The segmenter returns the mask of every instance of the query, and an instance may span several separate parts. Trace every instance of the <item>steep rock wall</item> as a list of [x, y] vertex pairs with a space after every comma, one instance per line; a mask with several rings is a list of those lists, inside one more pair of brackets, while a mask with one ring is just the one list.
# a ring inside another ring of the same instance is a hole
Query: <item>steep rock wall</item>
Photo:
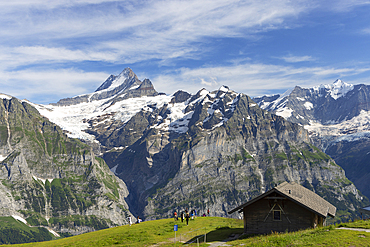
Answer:
[[126, 217], [130, 213], [125, 198], [129, 195], [126, 185], [111, 172], [103, 160], [95, 157], [90, 147], [77, 140], [68, 138], [59, 127], [51, 123], [45, 118], [39, 115], [38, 111], [27, 103], [14, 98], [0, 100], [0, 154], [2, 158], [0, 165], [0, 194], [3, 195], [0, 200], [1, 216], [17, 215], [26, 218], [30, 225], [47, 225], [58, 231], [69, 231], [75, 234], [82, 233], [86, 230], [94, 230], [127, 223]]

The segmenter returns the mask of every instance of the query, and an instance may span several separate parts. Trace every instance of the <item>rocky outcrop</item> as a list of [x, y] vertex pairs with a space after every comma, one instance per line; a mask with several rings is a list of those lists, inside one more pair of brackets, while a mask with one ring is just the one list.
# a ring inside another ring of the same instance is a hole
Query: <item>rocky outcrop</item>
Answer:
[[180, 90], [174, 93], [172, 98], [170, 102], [171, 103], [173, 104], [178, 103], [182, 103], [189, 99], [191, 96], [192, 95], [184, 91]]
[[365, 196], [370, 197], [370, 193], [368, 189], [370, 186], [370, 167], [368, 164], [368, 160], [370, 152], [370, 138], [365, 136], [364, 138], [360, 138], [356, 140], [350, 141], [344, 139], [340, 139], [330, 144], [325, 151], [329, 155], [346, 171], [346, 175], [356, 186]]
[[68, 138], [59, 127], [42, 117], [34, 107], [25, 102], [13, 98], [0, 100], [0, 153], [2, 158], [0, 165], [0, 216], [17, 215], [23, 217], [32, 225], [47, 225], [56, 231], [68, 231], [74, 234], [82, 233], [86, 230], [94, 230], [127, 223], [127, 215], [130, 213], [125, 198], [129, 195], [126, 185], [113, 174], [102, 159], [96, 158], [90, 147], [75, 139]]

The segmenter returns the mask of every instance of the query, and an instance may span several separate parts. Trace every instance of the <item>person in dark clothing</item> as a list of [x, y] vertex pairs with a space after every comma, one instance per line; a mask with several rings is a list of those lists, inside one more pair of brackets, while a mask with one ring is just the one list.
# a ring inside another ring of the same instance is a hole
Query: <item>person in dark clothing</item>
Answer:
[[181, 221], [183, 224], [184, 216], [184, 212], [181, 212], [180, 218], [181, 216]]
[[189, 219], [190, 218], [189, 213], [190, 212], [186, 211], [186, 217], [185, 215], [187, 225], [188, 225]]

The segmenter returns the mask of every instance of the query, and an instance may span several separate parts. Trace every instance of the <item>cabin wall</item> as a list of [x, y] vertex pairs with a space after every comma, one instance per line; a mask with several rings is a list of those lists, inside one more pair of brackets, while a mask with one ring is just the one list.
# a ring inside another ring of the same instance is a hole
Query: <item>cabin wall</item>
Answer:
[[[254, 203], [243, 208], [244, 221], [245, 225], [244, 231], [248, 234], [253, 233], [259, 234], [264, 233], [292, 231], [295, 231], [303, 229], [312, 228], [322, 225], [326, 220], [303, 207], [289, 200], [271, 200], [262, 198]], [[273, 208], [281, 212], [280, 215], [280, 220], [274, 220], [273, 216], [273, 212], [269, 213], [275, 203], [279, 204]], [[280, 206], [281, 208], [283, 211], [280, 210]]]

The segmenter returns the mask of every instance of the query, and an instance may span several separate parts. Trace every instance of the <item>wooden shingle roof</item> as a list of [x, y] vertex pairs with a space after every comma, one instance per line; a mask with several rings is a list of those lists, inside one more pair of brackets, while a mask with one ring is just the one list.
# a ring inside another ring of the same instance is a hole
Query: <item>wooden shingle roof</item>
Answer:
[[331, 204], [321, 197], [315, 193], [297, 183], [293, 182], [289, 183], [287, 182], [283, 182], [277, 186], [257, 197], [239, 206], [228, 212], [230, 214], [243, 208], [257, 201], [270, 194], [275, 192], [296, 203], [321, 216], [326, 218], [328, 215], [334, 218], [336, 211], [336, 207]]

